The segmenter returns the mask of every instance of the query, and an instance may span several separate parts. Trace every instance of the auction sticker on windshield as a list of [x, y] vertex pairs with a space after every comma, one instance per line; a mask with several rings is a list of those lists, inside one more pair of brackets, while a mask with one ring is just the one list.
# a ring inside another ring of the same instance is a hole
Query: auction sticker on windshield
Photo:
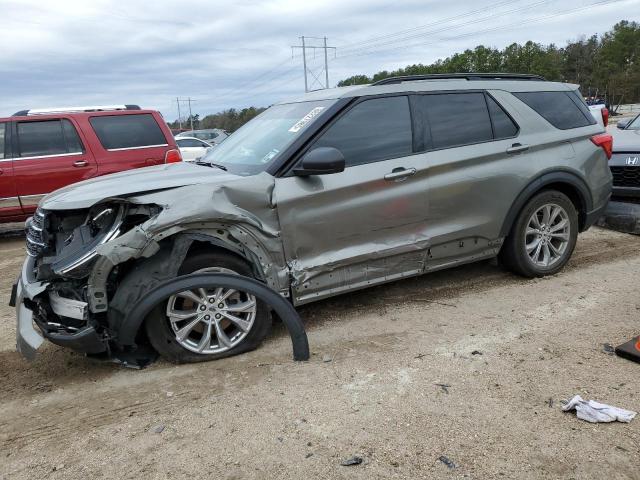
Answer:
[[323, 111], [325, 107], [315, 107], [306, 115], [300, 120], [293, 125], [289, 130], [289, 132], [296, 133], [306, 126], [309, 122]]

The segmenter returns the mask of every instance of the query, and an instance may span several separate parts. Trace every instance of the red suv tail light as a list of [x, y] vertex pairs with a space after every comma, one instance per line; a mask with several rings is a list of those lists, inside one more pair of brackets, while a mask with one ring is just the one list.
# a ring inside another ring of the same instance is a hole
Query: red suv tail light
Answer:
[[601, 110], [603, 121], [603, 123], [605, 127], [608, 126], [609, 116], [609, 110], [606, 108], [602, 108]]
[[591, 141], [597, 146], [601, 147], [604, 151], [608, 159], [611, 159], [612, 153], [613, 137], [609, 134], [600, 134], [595, 136], [591, 137]]
[[181, 154], [179, 150], [175, 149], [171, 149], [166, 152], [165, 157], [165, 163], [174, 163], [181, 162], [182, 160]]

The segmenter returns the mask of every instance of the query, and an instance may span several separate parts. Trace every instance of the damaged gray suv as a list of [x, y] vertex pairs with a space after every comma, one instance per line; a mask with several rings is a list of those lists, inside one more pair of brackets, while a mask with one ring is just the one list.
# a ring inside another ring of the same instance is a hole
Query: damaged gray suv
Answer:
[[497, 256], [510, 270], [530, 278], [557, 273], [570, 259], [578, 234], [591, 226], [608, 203], [612, 180], [607, 163], [612, 141], [596, 123], [581, 98], [576, 85], [547, 82], [533, 75], [463, 74], [391, 78], [372, 85], [337, 88], [310, 93], [298, 99], [274, 105], [232, 135], [198, 163], [171, 164], [120, 173], [72, 185], [46, 196], [27, 225], [27, 258], [13, 295], [18, 321], [18, 350], [31, 359], [45, 339], [91, 355], [119, 356], [149, 346], [172, 361], [187, 362], [219, 358], [256, 348], [271, 329], [271, 310], [246, 291], [221, 288], [186, 290], [154, 306], [147, 318], [131, 318], [128, 313], [161, 281], [196, 272], [226, 272], [256, 278], [297, 306], [374, 285]]

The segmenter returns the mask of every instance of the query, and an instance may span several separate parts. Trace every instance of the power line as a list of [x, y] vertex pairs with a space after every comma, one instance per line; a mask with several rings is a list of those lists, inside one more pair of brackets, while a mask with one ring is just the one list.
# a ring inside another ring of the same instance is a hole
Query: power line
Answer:
[[428, 23], [424, 25], [413, 27], [409, 29], [391, 33], [380, 36], [374, 36], [364, 40], [345, 44], [338, 46], [342, 50], [349, 50], [357, 47], [359, 48], [366, 44], [373, 43], [386, 39], [407, 34], [426, 28], [436, 25], [441, 25], [448, 22], [473, 15], [483, 12], [489, 9], [494, 9], [509, 4], [517, 3], [522, 0], [505, 0], [476, 10], [468, 11], [464, 13], [445, 18], [440, 20]]
[[586, 5], [570, 9], [541, 17], [519, 21], [516, 25], [506, 26], [498, 26], [466, 33], [450, 37], [443, 37], [427, 42], [419, 42], [411, 44], [406, 44], [396, 47], [385, 48], [373, 50], [362, 49], [362, 51], [358, 51], [343, 55], [338, 56], [336, 60], [341, 60], [345, 58], [356, 56], [365, 56], [382, 52], [388, 52], [400, 49], [406, 49], [418, 46], [427, 46], [446, 41], [455, 40], [481, 34], [500, 30], [502, 31], [515, 28], [519, 28], [523, 25], [534, 23], [566, 15], [585, 8], [607, 5], [629, 0], [601, 0], [601, 1]]
[[538, 0], [536, 2], [498, 13], [492, 13], [488, 16], [473, 19], [450, 26], [443, 26], [439, 28], [423, 32], [405, 36], [400, 38], [367, 46], [349, 51], [345, 54], [339, 55], [342, 57], [355, 55], [373, 48], [377, 48], [388, 45], [391, 45], [427, 35], [431, 35], [474, 24], [483, 23], [489, 21], [494, 21], [496, 18], [542, 6], [556, 0]]

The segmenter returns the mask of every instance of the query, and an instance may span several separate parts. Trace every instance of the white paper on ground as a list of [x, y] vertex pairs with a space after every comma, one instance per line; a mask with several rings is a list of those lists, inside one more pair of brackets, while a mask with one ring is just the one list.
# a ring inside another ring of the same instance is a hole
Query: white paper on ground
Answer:
[[586, 401], [579, 395], [575, 395], [567, 404], [562, 407], [563, 411], [569, 411], [575, 409], [577, 413], [577, 417], [586, 421], [593, 423], [618, 421], [628, 423], [636, 416], [636, 412], [600, 403], [592, 400]]

